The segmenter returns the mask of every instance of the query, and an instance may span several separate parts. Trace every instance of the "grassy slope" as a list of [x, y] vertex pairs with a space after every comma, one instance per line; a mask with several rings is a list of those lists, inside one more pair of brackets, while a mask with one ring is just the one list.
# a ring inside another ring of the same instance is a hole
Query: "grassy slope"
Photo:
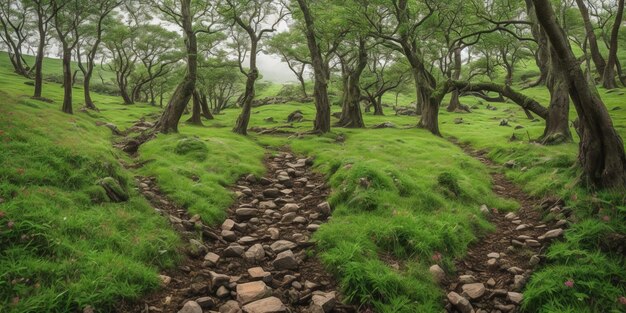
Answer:
[[[0, 195], [5, 202], [0, 204], [0, 210], [5, 216], [0, 219], [0, 311], [29, 312], [37, 311], [62, 312], [79, 310], [86, 305], [92, 305], [100, 310], [107, 310], [121, 298], [136, 298], [145, 292], [158, 286], [157, 267], [173, 265], [177, 255], [178, 238], [163, 219], [156, 215], [144, 199], [134, 191], [131, 174], [120, 167], [117, 158], [123, 156], [111, 147], [110, 132], [106, 127], [95, 127], [95, 120], [104, 119], [99, 114], [94, 118], [85, 114], [67, 115], [60, 112], [61, 90], [58, 85], [46, 84], [44, 95], [55, 100], [54, 104], [30, 100], [27, 95], [32, 92], [32, 87], [24, 84], [25, 79], [8, 73], [6, 59], [1, 59], [0, 90]], [[123, 203], [108, 203], [101, 187], [96, 185], [97, 181], [108, 176], [116, 177], [130, 193], [130, 201]], [[119, 106], [118, 99], [97, 96], [96, 101], [104, 108]]]
[[[140, 170], [141, 174], [157, 176], [160, 186], [177, 201], [210, 221], [218, 221], [223, 215], [223, 209], [232, 199], [224, 187], [233, 182], [239, 175], [249, 172], [260, 174], [263, 170], [260, 162], [265, 146], [275, 147], [289, 145], [297, 152], [315, 156], [318, 169], [327, 174], [334, 191], [331, 199], [335, 212], [332, 222], [322, 227], [317, 236], [322, 258], [330, 270], [337, 274], [348, 295], [357, 301], [372, 301], [381, 312], [439, 312], [442, 294], [427, 274], [426, 269], [433, 262], [430, 258], [438, 252], [443, 255], [442, 266], [449, 267], [453, 258], [462, 256], [467, 244], [489, 228], [476, 210], [483, 203], [504, 209], [513, 209], [515, 205], [493, 197], [487, 172], [479, 163], [463, 154], [461, 150], [444, 140], [415, 129], [356, 130], [334, 129], [334, 133], [320, 137], [309, 136], [298, 138], [252, 135], [245, 139], [231, 134], [230, 129], [239, 111], [228, 110], [214, 121], [206, 122], [204, 127], [182, 125], [180, 135], [160, 136], [141, 148], [141, 159], [152, 161]], [[571, 168], [577, 146], [542, 147], [522, 142], [507, 142], [514, 129], [498, 126], [500, 118], [508, 118], [513, 125], [522, 124], [527, 128], [515, 132], [536, 137], [542, 130], [541, 124], [527, 121], [515, 105], [499, 105], [499, 111], [477, 110], [474, 114], [461, 116], [470, 124], [454, 125], [451, 121], [459, 115], [441, 112], [442, 132], [491, 151], [491, 155], [498, 163], [514, 159], [531, 169], [521, 173], [521, 165], [506, 174], [535, 194], [555, 193], [571, 197], [575, 192], [581, 199], [588, 199], [582, 190], [569, 188], [568, 184], [577, 172]], [[555, 312], [555, 302], [582, 311], [596, 308], [588, 301], [580, 301], [568, 294], [573, 292], [564, 288], [562, 283], [566, 278], [588, 279], [593, 285], [589, 294], [600, 293], [603, 308], [615, 303], [614, 294], [624, 293], [623, 275], [614, 271], [615, 266], [623, 266], [623, 260], [598, 252], [577, 239], [594, 237], [579, 235], [590, 228], [583, 224], [581, 231], [568, 231], [569, 241], [550, 250], [572, 252], [582, 245], [582, 258], [593, 252], [591, 266], [607, 269], [594, 275], [588, 270], [574, 276], [571, 271], [588, 268], [568, 264], [579, 257], [563, 259], [556, 255], [551, 258], [551, 264], [539, 273], [548, 284], [531, 282], [527, 303]], [[94, 118], [106, 119], [123, 126], [154, 109], [146, 106], [121, 106], [116, 98], [98, 97], [97, 102], [103, 111]], [[254, 110], [251, 126], [277, 126], [263, 121], [267, 116], [281, 122], [292, 110], [301, 109], [308, 121], [294, 125], [297, 130], [309, 129], [314, 115], [313, 106], [294, 105], [263, 106]], [[201, 159], [179, 156], [173, 152], [179, 140], [189, 136], [197, 136], [207, 143], [209, 154]], [[400, 126], [415, 125], [415, 117], [377, 117], [366, 115], [366, 124], [371, 125], [389, 120]], [[28, 88], [17, 79], [2, 86], [11, 94], [28, 94]], [[614, 222], [601, 224], [595, 215], [589, 221], [597, 230], [596, 236], [601, 236], [616, 226]], [[458, 182], [462, 195], [456, 199], [448, 199], [451, 183], [439, 184], [439, 177]], [[623, 105], [616, 94], [606, 97], [608, 105]], [[619, 278], [617, 288], [607, 292], [612, 285], [606, 278], [607, 274]], [[56, 107], [51, 110], [40, 107], [32, 110], [57, 116]], [[618, 118], [617, 126], [624, 125], [623, 111], [614, 111]], [[362, 177], [371, 182], [371, 188], [362, 188], [359, 182]], [[543, 90], [531, 90], [538, 98], [547, 96]], [[334, 142], [338, 133], [346, 137], [345, 143]], [[269, 87], [262, 94], [269, 96], [278, 89]], [[619, 220], [622, 213], [614, 211], [612, 221]], [[200, 178], [199, 183], [191, 179], [194, 174]], [[81, 119], [90, 119], [82, 114], [76, 114]], [[400, 270], [393, 269], [394, 262], [400, 266]], [[478, 101], [464, 98], [465, 103]], [[26, 110], [14, 104], [16, 110]]]

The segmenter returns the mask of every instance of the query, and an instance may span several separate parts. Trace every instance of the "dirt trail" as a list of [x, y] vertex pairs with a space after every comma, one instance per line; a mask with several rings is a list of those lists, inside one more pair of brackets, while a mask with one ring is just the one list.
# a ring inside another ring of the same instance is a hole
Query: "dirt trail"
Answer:
[[323, 176], [311, 170], [312, 160], [296, 157], [288, 151], [284, 151], [275, 156], [268, 155], [264, 161], [268, 173], [260, 179], [250, 175], [241, 178], [233, 189], [237, 199], [228, 210], [228, 217], [221, 226], [211, 227], [204, 224], [198, 216], [191, 216], [187, 211], [168, 199], [159, 189], [157, 180], [152, 177], [135, 177], [139, 190], [150, 202], [158, 213], [167, 218], [186, 243], [184, 261], [177, 267], [161, 274], [163, 288], [134, 303], [123, 303], [117, 310], [125, 312], [170, 312], [193, 313], [211, 312], [230, 313], [244, 312], [257, 313], [286, 312], [357, 312], [355, 307], [341, 304], [335, 280], [313, 255], [314, 243], [310, 241], [312, 234], [330, 217], [331, 211], [326, 199], [330, 191]]
[[[553, 219], [548, 221], [541, 220], [545, 213], [550, 210], [557, 217], [567, 213], [559, 199], [539, 199], [531, 197], [510, 181], [499, 171], [500, 167], [487, 158], [484, 152], [474, 150], [466, 146], [462, 146], [466, 153], [476, 158], [492, 170], [493, 191], [501, 197], [513, 199], [520, 203], [521, 207], [516, 213], [502, 213], [484, 206], [480, 210], [488, 216], [489, 221], [496, 227], [495, 231], [482, 238], [475, 244], [469, 247], [466, 257], [456, 263], [457, 271], [452, 279], [442, 279], [446, 286], [448, 302], [446, 309], [450, 312], [477, 313], [518, 312], [520, 303], [523, 297], [523, 288], [533, 271], [543, 260], [542, 256], [550, 242], [563, 235], [563, 228], [568, 226], [566, 221]], [[430, 268], [434, 274], [440, 273], [438, 268]], [[505, 166], [512, 166], [515, 164], [505, 164]]]

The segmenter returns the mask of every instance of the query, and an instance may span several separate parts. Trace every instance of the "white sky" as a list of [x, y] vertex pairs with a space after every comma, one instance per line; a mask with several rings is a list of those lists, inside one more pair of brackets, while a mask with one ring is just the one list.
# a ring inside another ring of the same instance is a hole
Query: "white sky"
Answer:
[[268, 55], [263, 53], [259, 53], [257, 61], [259, 70], [264, 80], [279, 83], [292, 82], [296, 82], [297, 80], [294, 74], [288, 67], [286, 63], [281, 61], [280, 58], [273, 55]]

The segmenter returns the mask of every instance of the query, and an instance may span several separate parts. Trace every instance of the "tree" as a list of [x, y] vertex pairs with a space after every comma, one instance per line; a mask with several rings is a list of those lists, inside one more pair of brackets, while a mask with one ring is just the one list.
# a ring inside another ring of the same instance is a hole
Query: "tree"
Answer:
[[547, 0], [532, 0], [538, 21], [544, 29], [555, 53], [566, 70], [570, 96], [575, 105], [579, 120], [578, 130], [580, 138], [578, 158], [582, 168], [583, 179], [589, 186], [599, 188], [626, 188], [626, 156], [622, 139], [615, 130], [605, 105], [589, 84], [570, 46], [569, 41], [564, 31], [559, 25], [551, 3]]
[[207, 59], [204, 63], [203, 69], [200, 73], [198, 80], [198, 89], [202, 94], [206, 95], [208, 105], [211, 113], [217, 114], [232, 104], [231, 101], [235, 95], [241, 92], [242, 87], [244, 83], [238, 71], [238, 62], [230, 61], [226, 60], [225, 54], [218, 54], [213, 58]]
[[[384, 115], [382, 103], [382, 98], [384, 94], [399, 87], [407, 82], [410, 77], [407, 65], [399, 60], [397, 55], [387, 49], [384, 49], [380, 46], [370, 49], [369, 64], [361, 80], [361, 88], [367, 96], [370, 105], [374, 107], [374, 115]], [[368, 112], [369, 105], [365, 111]]]
[[170, 31], [159, 25], [145, 24], [138, 27], [136, 31], [137, 35], [131, 47], [133, 53], [138, 60], [137, 65], [133, 67], [131, 77], [132, 85], [132, 90], [130, 94], [132, 102], [140, 101], [142, 92], [154, 80], [170, 73], [174, 63], [178, 62], [182, 57], [180, 49], [180, 38], [177, 33]]
[[578, 7], [583, 20], [586, 34], [586, 39], [589, 45], [590, 50], [592, 59], [595, 65], [597, 71], [600, 77], [603, 77], [606, 66], [606, 62], [600, 51], [597, 43], [597, 39], [595, 34], [594, 27], [591, 22], [588, 9], [583, 0], [575, 0]]
[[[83, 75], [83, 83], [85, 107], [93, 110], [97, 109], [91, 97], [90, 90], [91, 79], [94, 71], [96, 58], [106, 25], [106, 18], [115, 8], [122, 4], [123, 0], [101, 0], [94, 8], [93, 13], [87, 21], [89, 25], [83, 28], [77, 28], [77, 32], [83, 32], [83, 35], [76, 45], [76, 53], [78, 61], [78, 66]], [[81, 51], [85, 49], [84, 63]]]
[[368, 63], [368, 56], [366, 43], [367, 39], [361, 35], [358, 38], [348, 41], [347, 52], [343, 53], [339, 53], [339, 55], [344, 83], [343, 84], [342, 111], [337, 125], [341, 127], [352, 128], [361, 128], [365, 127], [360, 107], [361, 96], [360, 79], [362, 74]]
[[281, 32], [270, 38], [267, 42], [268, 52], [280, 56], [282, 61], [286, 63], [291, 71], [292, 71], [300, 83], [303, 96], [308, 97], [304, 75], [305, 75], [305, 68], [311, 64], [308, 49], [304, 43], [306, 40], [301, 32], [291, 28], [289, 31]]
[[308, 0], [297, 0], [298, 5], [303, 16], [305, 31], [304, 31], [308, 46], [314, 73], [314, 94], [316, 109], [316, 119], [315, 117], [313, 132], [322, 133], [330, 132], [330, 104], [328, 96], [328, 82], [329, 74], [328, 63], [324, 59], [316, 35], [315, 21], [311, 12]]
[[73, 114], [72, 103], [72, 95], [73, 75], [71, 66], [72, 56], [72, 52], [80, 40], [79, 26], [88, 16], [88, 10], [90, 3], [85, 0], [58, 0], [54, 2], [54, 9], [57, 13], [54, 17], [54, 27], [57, 34], [57, 38], [61, 44], [63, 75], [64, 98], [63, 102], [62, 111], [69, 114]]
[[[272, 0], [226, 0], [228, 9], [224, 14], [233, 20], [239, 30], [245, 33], [245, 36], [233, 28], [233, 37], [236, 47], [239, 63], [240, 72], [246, 76], [246, 85], [242, 102], [242, 111], [238, 118], [232, 132], [244, 135], [246, 135], [251, 112], [252, 105], [255, 95], [255, 83], [259, 76], [257, 65], [257, 57], [260, 41], [269, 34], [276, 31], [276, 28], [285, 16], [284, 7], [281, 5], [277, 5]], [[248, 69], [244, 68], [243, 64], [247, 56], [248, 60]]]
[[622, 23], [623, 18], [624, 6], [625, 0], [618, 0], [618, 6], [614, 24], [612, 28], [609, 45], [609, 53], [607, 63], [604, 71], [603, 80], [603, 87], [607, 89], [612, 89], [616, 88], [615, 73], [615, 68], [617, 64], [617, 52], [619, 43], [618, 40], [619, 30]]
[[442, 9], [443, 4], [434, 2], [430, 0], [415, 2], [404, 0], [386, 0], [377, 5], [373, 5], [368, 0], [360, 0], [363, 16], [370, 24], [373, 35], [385, 41], [387, 46], [403, 54], [409, 63], [414, 80], [417, 96], [417, 110], [421, 117], [417, 127], [426, 129], [435, 135], [440, 136], [438, 121], [439, 106], [440, 102], [436, 77], [430, 72], [420, 43], [428, 37], [430, 33], [422, 30], [436, 25], [433, 20], [437, 18], [437, 12]]
[[55, 0], [31, 0], [27, 3], [32, 7], [36, 14], [37, 18], [38, 41], [37, 50], [35, 61], [35, 82], [33, 98], [38, 99], [42, 98], [43, 82], [43, 73], [42, 73], [44, 57], [44, 50], [47, 43], [48, 35], [48, 29], [56, 14], [62, 7], [63, 3], [60, 5], [55, 5]]
[[138, 35], [137, 26], [133, 25], [125, 25], [118, 21], [115, 26], [110, 26], [109, 30], [103, 39], [106, 48], [108, 52], [107, 58], [111, 61], [107, 65], [108, 70], [115, 72], [116, 82], [122, 98], [125, 104], [132, 104], [134, 103], [128, 91], [129, 85], [129, 80], [131, 75], [135, 69], [136, 63], [139, 56], [132, 50]]
[[27, 16], [29, 15], [28, 8], [21, 0], [4, 0], [0, 2], [0, 26], [2, 26], [2, 31], [0, 31], [0, 38], [8, 48], [8, 54], [15, 73], [23, 76], [29, 78], [30, 69], [23, 56], [23, 46], [30, 34], [27, 28]]
[[220, 4], [211, 1], [189, 0], [180, 0], [177, 5], [174, 0], [153, 0], [153, 5], [162, 13], [162, 17], [177, 25], [182, 29], [187, 56], [187, 66], [186, 73], [172, 95], [167, 106], [155, 126], [155, 130], [163, 133], [178, 132], [178, 124], [185, 109], [194, 92], [197, 78], [198, 54], [197, 35], [200, 33], [211, 34], [220, 30], [215, 28], [218, 24], [216, 8]]
[[539, 139], [542, 144], [556, 144], [573, 141], [569, 126], [569, 86], [564, 67], [560, 63], [559, 57], [556, 53], [544, 30], [539, 24], [536, 17], [531, 0], [526, 0], [527, 12], [532, 25], [531, 31], [538, 44], [538, 47], [542, 60], [539, 65], [546, 74], [545, 78], [547, 87], [550, 93], [550, 102], [546, 124], [543, 135]]

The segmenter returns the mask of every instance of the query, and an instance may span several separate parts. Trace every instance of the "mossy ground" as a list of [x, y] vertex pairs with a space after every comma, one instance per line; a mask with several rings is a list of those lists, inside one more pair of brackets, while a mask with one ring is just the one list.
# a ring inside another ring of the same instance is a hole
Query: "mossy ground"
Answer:
[[[391, 108], [385, 108], [387, 116], [364, 115], [367, 126], [390, 121], [399, 127], [394, 129], [336, 129], [322, 136], [259, 135], [253, 132], [246, 138], [230, 132], [239, 111], [232, 108], [199, 126], [181, 124], [179, 135], [161, 135], [141, 147], [138, 161], [146, 161], [145, 166], [133, 172], [121, 168], [116, 159], [128, 157], [111, 148], [111, 134], [107, 128], [94, 126], [96, 120], [112, 122], [123, 129], [144, 115], [158, 113], [158, 108], [142, 104], [124, 106], [119, 98], [94, 95], [101, 112], [77, 113], [70, 117], [59, 112], [63, 90], [56, 84], [45, 85], [44, 96], [57, 101], [53, 105], [28, 99], [32, 87], [24, 84], [25, 79], [9, 74], [5, 63], [0, 80], [2, 94], [0, 128], [2, 135], [0, 196], [7, 200], [0, 207], [6, 213], [0, 231], [3, 250], [0, 259], [0, 305], [15, 311], [64, 311], [90, 304], [104, 312], [121, 297], [133, 298], [157, 285], [157, 269], [175, 262], [174, 248], [179, 244], [173, 232], [133, 189], [132, 175], [156, 176], [160, 188], [179, 204], [202, 216], [205, 221], [219, 223], [233, 198], [227, 187], [245, 173], [262, 174], [264, 153], [288, 146], [297, 153], [315, 157], [316, 168], [327, 176], [333, 191], [330, 201], [334, 209], [333, 219], [322, 227], [315, 237], [322, 262], [337, 276], [346, 295], [356, 302], [369, 302], [380, 312], [441, 312], [443, 294], [429, 276], [427, 268], [441, 256], [442, 267], [452, 270], [452, 260], [463, 256], [467, 246], [491, 228], [477, 211], [481, 204], [513, 211], [517, 204], [493, 196], [488, 170], [449, 141], [413, 127], [418, 118], [394, 116]], [[505, 174], [535, 195], [556, 195], [567, 198], [581, 222], [566, 233], [567, 240], [550, 248], [547, 265], [537, 272], [526, 289], [524, 307], [531, 312], [590, 312], [620, 309], [616, 296], [625, 294], [624, 257], [600, 250], [599, 244], [609, 233], [625, 233], [623, 195], [608, 193], [592, 194], [576, 186], [576, 143], [546, 147], [529, 142], [528, 138], [537, 138], [543, 130], [543, 122], [531, 122], [514, 104], [496, 104], [498, 111], [485, 110], [485, 104], [474, 98], [463, 98], [463, 103], [481, 107], [470, 114], [441, 112], [441, 128], [445, 138], [452, 136], [476, 148], [489, 150], [489, 156], [500, 164], [513, 159], [519, 164]], [[294, 126], [285, 130], [299, 132], [311, 129], [314, 112], [312, 104], [291, 104], [254, 107], [250, 126]], [[104, 199], [95, 182], [106, 176], [117, 177], [130, 191], [131, 201], [121, 204], [93, 203]], [[620, 94], [601, 91], [620, 133], [626, 134], [626, 108]], [[193, 153], [176, 153], [181, 141], [192, 138], [205, 144]], [[304, 113], [305, 121], [291, 125], [285, 122], [287, 115], [298, 108]], [[546, 104], [547, 91], [540, 88], [524, 91]], [[81, 88], [74, 88], [76, 103], [81, 103]], [[268, 87], [263, 93], [269, 96], [280, 88]], [[568, 288], [562, 283], [572, 278], [576, 287]], [[513, 127], [498, 126], [505, 117]], [[452, 120], [461, 116], [466, 123], [457, 125]], [[412, 97], [406, 95], [399, 103], [407, 105]], [[15, 221], [14, 229], [5, 227], [8, 220]], [[10, 304], [15, 296], [21, 297], [17, 305]], [[522, 140], [509, 142], [512, 133]], [[265, 122], [271, 116], [276, 122]]]

